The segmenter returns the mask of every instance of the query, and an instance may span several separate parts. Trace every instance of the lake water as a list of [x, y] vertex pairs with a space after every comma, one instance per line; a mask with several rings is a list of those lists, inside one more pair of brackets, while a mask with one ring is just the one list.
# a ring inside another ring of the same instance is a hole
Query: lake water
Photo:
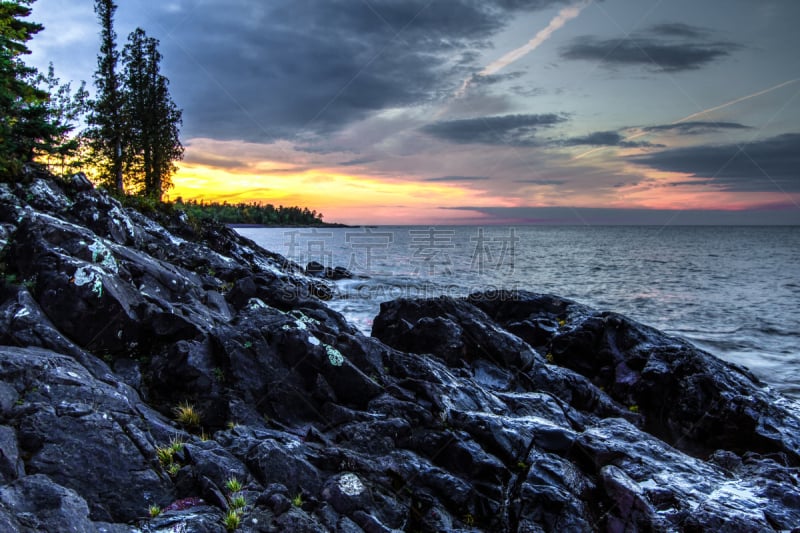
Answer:
[[304, 265], [312, 259], [328, 266], [343, 266], [370, 279], [337, 281], [337, 293], [331, 305], [367, 334], [381, 302], [398, 297], [429, 297], [445, 294], [460, 296], [489, 288], [522, 289], [570, 298], [599, 309], [616, 311], [674, 335], [681, 336], [724, 359], [749, 367], [754, 373], [789, 396], [800, 399], [800, 227], [621, 227], [617, 226], [565, 227], [452, 227], [405, 227], [293, 229], [279, 228], [241, 228], [237, 231], [268, 249]]

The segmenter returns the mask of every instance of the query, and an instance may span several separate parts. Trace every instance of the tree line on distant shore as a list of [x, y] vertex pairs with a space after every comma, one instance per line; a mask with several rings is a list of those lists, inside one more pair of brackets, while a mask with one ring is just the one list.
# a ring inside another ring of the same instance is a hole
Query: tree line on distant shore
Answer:
[[[52, 63], [46, 75], [25, 64], [22, 57], [30, 53], [27, 43], [44, 28], [41, 24], [28, 21], [34, 0], [0, 0], [0, 182], [25, 180], [34, 165], [45, 165], [51, 173], [64, 176], [82, 170], [95, 181], [120, 197], [132, 195], [142, 197], [149, 203], [160, 203], [164, 193], [172, 187], [172, 177], [184, 152], [179, 136], [183, 113], [173, 101], [168, 88], [169, 82], [160, 69], [159, 41], [140, 28], [133, 31], [120, 52], [114, 27], [115, 0], [95, 0], [94, 8], [100, 23], [101, 44], [94, 78], [95, 96], [91, 98], [84, 81], [75, 92], [69, 83], [60, 83]], [[298, 225], [319, 225], [323, 216], [306, 208], [252, 204], [181, 202], [175, 206], [200, 219], [213, 219], [227, 223]]]
[[192, 201], [184, 201], [179, 197], [174, 203], [175, 207], [185, 212], [190, 216], [202, 220], [214, 220], [222, 223], [233, 224], [247, 224], [293, 226], [311, 226], [324, 225], [322, 214], [308, 208], [277, 206], [271, 204], [245, 203], [230, 204], [226, 202], [220, 203], [211, 203]]

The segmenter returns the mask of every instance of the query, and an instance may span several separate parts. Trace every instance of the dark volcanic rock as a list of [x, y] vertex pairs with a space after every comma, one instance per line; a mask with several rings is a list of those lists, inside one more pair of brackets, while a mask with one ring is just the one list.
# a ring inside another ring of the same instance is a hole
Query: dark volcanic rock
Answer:
[[28, 476], [0, 488], [0, 527], [5, 531], [20, 531], [25, 532], [56, 531], [66, 529], [80, 533], [93, 533], [98, 529], [89, 519], [89, 509], [85, 500], [75, 492], [57, 484], [44, 475], [37, 474]]
[[451, 366], [480, 359], [485, 359], [504, 367], [511, 367], [522, 371], [529, 367], [538, 355], [529, 345], [510, 333], [495, 326], [485, 314], [467, 302], [448, 298], [425, 300], [397, 300], [381, 305], [381, 312], [373, 323], [373, 335], [395, 348], [415, 353], [426, 353], [442, 358]]
[[796, 414], [789, 410], [783, 401], [764, 389], [755, 377], [743, 368], [722, 361], [682, 340], [674, 338], [615, 313], [599, 312], [567, 300], [521, 292], [496, 295], [476, 294], [469, 299], [505, 327], [531, 320], [561, 320], [563, 324], [547, 336], [539, 337], [537, 344], [540, 349], [549, 353], [554, 363], [580, 373], [618, 402], [642, 415], [643, 427], [649, 432], [681, 449], [701, 456], [722, 448], [736, 452], [785, 453], [793, 464], [800, 464], [800, 428]]
[[305, 273], [310, 276], [328, 279], [336, 281], [337, 280], [350, 279], [354, 278], [354, 274], [346, 269], [346, 268], [339, 266], [333, 268], [327, 267], [320, 263], [315, 261], [312, 261], [306, 266]]
[[[40, 349], [1, 347], [0, 352], [0, 380], [15, 387], [19, 397], [13, 408], [2, 416], [3, 422], [17, 428], [18, 445], [27, 474], [44, 474], [57, 483], [74, 490], [89, 502], [93, 519], [105, 521], [128, 521], [140, 517], [148, 505], [170, 499], [171, 485], [153, 466], [155, 455], [155, 443], [146, 438], [149, 423], [163, 427], [152, 411], [140, 403], [133, 392], [121, 383], [108, 384], [98, 381], [71, 358]], [[115, 486], [127, 487], [124, 493], [107, 490]]]
[[764, 388], [747, 371], [617, 314], [600, 312], [555, 296], [518, 292], [479, 293], [463, 299], [400, 300], [383, 304], [371, 337], [365, 337], [322, 302], [334, 295], [328, 280], [349, 276], [345, 269], [302, 268], [218, 225], [199, 224], [171, 207], [144, 214], [128, 208], [78, 175], [63, 184], [34, 173], [26, 184], [0, 184], [0, 502], [0, 531], [222, 532], [226, 513], [238, 513], [240, 531], [379, 532], [402, 531], [787, 531], [800, 524], [800, 422], [796, 405]]

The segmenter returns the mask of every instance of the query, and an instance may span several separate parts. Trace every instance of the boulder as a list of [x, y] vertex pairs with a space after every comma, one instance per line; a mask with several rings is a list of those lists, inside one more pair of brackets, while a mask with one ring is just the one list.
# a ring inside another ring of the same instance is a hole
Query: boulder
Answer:
[[45, 475], [38, 474], [24, 477], [10, 484], [0, 487], [0, 525], [6, 532], [39, 532], [62, 531], [67, 525], [70, 531], [81, 533], [94, 533], [98, 530], [89, 518], [89, 508], [85, 500], [74, 491], [55, 483]]
[[[150, 434], [150, 425], [160, 425], [153, 412], [141, 405], [135, 393], [121, 382], [111, 384], [99, 381], [70, 357], [37, 348], [0, 347], [0, 380], [17, 390], [20, 396], [11, 410], [2, 416], [2, 422], [16, 427], [18, 454], [24, 458], [24, 469], [27, 474], [43, 474], [54, 482], [74, 491], [88, 503], [92, 520], [112, 522], [133, 520], [146, 514], [148, 506], [170, 500], [171, 484], [159, 471], [156, 456], [156, 442]], [[114, 487], [124, 487], [124, 490], [108, 490]]]

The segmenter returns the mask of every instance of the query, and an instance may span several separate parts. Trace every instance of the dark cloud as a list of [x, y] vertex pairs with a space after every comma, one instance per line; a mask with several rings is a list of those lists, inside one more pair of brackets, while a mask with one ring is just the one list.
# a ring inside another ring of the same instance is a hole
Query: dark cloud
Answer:
[[652, 71], [661, 72], [678, 72], [698, 69], [724, 57], [741, 48], [739, 44], [713, 40], [708, 30], [678, 23], [654, 25], [642, 33], [632, 35], [623, 39], [605, 39], [592, 36], [578, 37], [559, 51], [563, 59], [595, 61], [607, 67], [624, 66], [640, 66]]
[[481, 176], [443, 176], [439, 177], [424, 178], [423, 181], [430, 182], [463, 182], [482, 181], [486, 181], [491, 179], [489, 177]]
[[693, 121], [643, 127], [642, 130], [649, 132], [674, 131], [684, 135], [696, 135], [717, 132], [723, 130], [742, 130], [751, 129], [751, 127], [739, 123], [727, 122]]
[[492, 223], [505, 224], [579, 225], [657, 225], [661, 226], [678, 225], [772, 225], [776, 224], [793, 225], [800, 223], [800, 212], [794, 204], [787, 203], [740, 211], [720, 210], [679, 210], [560, 207], [456, 207], [450, 209], [475, 212], [484, 215], [475, 219], [485, 224], [488, 218]]
[[451, 94], [463, 78], [467, 65], [452, 66], [453, 56], [475, 61], [474, 50], [486, 47], [491, 38], [511, 20], [515, 11], [538, 9], [568, 3], [561, 0], [495, 1], [453, 0], [449, 2], [378, 0], [357, 3], [350, 0], [275, 0], [267, 3], [247, 0], [208, 0], [201, 10], [184, 2], [184, 11], [170, 11], [167, 6], [153, 7], [153, 19], [158, 21], [162, 34], [162, 47], [174, 89], [184, 110], [186, 135], [259, 141], [293, 137], [299, 133], [318, 135], [338, 130], [381, 109], [418, 105]]
[[560, 114], [551, 114], [524, 114], [483, 117], [436, 122], [420, 128], [425, 132], [435, 137], [459, 144], [468, 144], [473, 143], [495, 145], [526, 146], [532, 146], [540, 144], [535, 135], [538, 129], [549, 127], [567, 121], [566, 115]]
[[663, 36], [672, 37], [681, 37], [695, 39], [700, 39], [707, 38], [710, 34], [709, 30], [707, 29], [682, 23], [664, 23], [651, 26], [648, 31], [650, 33]]
[[556, 6], [572, 4], [574, 0], [495, 0], [495, 4], [501, 8], [509, 10], [526, 10], [530, 11], [543, 9]]
[[578, 146], [582, 145], [595, 146], [615, 146], [627, 148], [640, 147], [647, 147], [662, 146], [643, 141], [627, 141], [625, 137], [618, 132], [614, 131], [603, 131], [599, 132], [594, 132], [584, 136], [571, 138], [556, 143], [566, 146]]
[[800, 192], [800, 133], [788, 133], [771, 138], [739, 145], [698, 146], [672, 149], [648, 154], [633, 156], [629, 158], [632, 162], [665, 171], [688, 173], [705, 179], [705, 183], [720, 186], [723, 190], [746, 192], [773, 192], [782, 190], [788, 192]]

